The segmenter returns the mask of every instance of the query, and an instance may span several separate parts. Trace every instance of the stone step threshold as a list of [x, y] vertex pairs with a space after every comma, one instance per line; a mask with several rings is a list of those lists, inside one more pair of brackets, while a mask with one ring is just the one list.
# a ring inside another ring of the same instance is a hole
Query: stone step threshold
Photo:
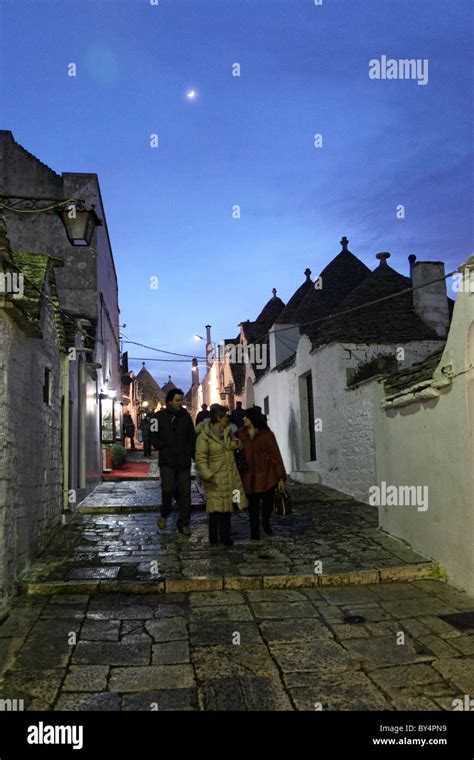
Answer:
[[226, 577], [194, 576], [196, 577], [147, 580], [83, 580], [32, 582], [18, 582], [18, 592], [22, 594], [41, 595], [113, 593], [133, 594], [166, 593], [178, 593], [207, 591], [308, 588], [318, 587], [403, 582], [426, 579], [447, 579], [443, 566], [433, 562], [420, 563], [379, 569], [356, 570], [344, 573], [332, 573], [316, 575], [273, 575]]

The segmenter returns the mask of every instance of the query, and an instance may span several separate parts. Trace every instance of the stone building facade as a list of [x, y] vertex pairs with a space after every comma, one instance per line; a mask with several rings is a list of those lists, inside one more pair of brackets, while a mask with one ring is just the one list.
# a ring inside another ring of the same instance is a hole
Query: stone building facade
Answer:
[[16, 142], [11, 132], [3, 130], [0, 134], [0, 195], [61, 199], [82, 198], [89, 207], [93, 203], [97, 214], [103, 223], [95, 230], [90, 246], [73, 247], [67, 239], [61, 219], [54, 212], [34, 214], [16, 214], [10, 211], [5, 212], [8, 235], [12, 251], [27, 251], [31, 253], [46, 253], [61, 260], [64, 266], [58, 271], [57, 280], [60, 306], [68, 321], [67, 349], [76, 348], [65, 377], [63, 415], [63, 446], [68, 453], [64, 460], [63, 506], [71, 506], [70, 491], [75, 491], [77, 504], [101, 480], [103, 461], [101, 409], [109, 394], [117, 396], [112, 405], [116, 420], [114, 438], [120, 440], [121, 430], [118, 285], [103, 203], [97, 175], [86, 173], [56, 173]]
[[60, 216], [52, 211], [30, 214], [3, 209], [3, 255], [9, 266], [26, 275], [25, 298], [3, 298], [0, 313], [0, 387], [3, 426], [0, 447], [0, 597], [5, 597], [11, 590], [14, 580], [43, 545], [51, 531], [100, 480], [102, 475], [104, 444], [121, 439], [121, 391], [119, 357], [119, 316], [117, 279], [97, 175], [64, 173], [60, 176], [19, 145], [10, 131], [0, 131], [0, 196], [16, 199], [33, 198], [61, 200], [82, 199], [89, 208], [92, 203], [102, 224], [95, 229], [90, 245], [75, 247], [69, 242]]
[[65, 336], [57, 298], [55, 271], [59, 263], [44, 255], [18, 254], [5, 253], [8, 245], [4, 225], [0, 223], [0, 253], [4, 253], [2, 271], [16, 271], [26, 278], [23, 297], [13, 299], [10, 294], [0, 294], [0, 408], [2, 412], [2, 423], [0, 427], [0, 609], [5, 604], [16, 579], [50, 538], [52, 530], [61, 523], [63, 487], [62, 448], [62, 386], [64, 369], [68, 370], [65, 349]]

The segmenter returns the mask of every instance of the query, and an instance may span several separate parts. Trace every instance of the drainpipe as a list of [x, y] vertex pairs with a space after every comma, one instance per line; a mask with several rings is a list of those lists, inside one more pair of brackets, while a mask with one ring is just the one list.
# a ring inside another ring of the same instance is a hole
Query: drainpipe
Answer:
[[70, 414], [69, 393], [70, 388], [69, 377], [70, 363], [67, 354], [61, 354], [61, 374], [63, 402], [62, 431], [62, 452], [63, 460], [62, 464], [63, 474], [63, 513], [66, 511], [71, 512], [68, 496], [69, 470], [69, 462], [70, 458], [69, 445]]

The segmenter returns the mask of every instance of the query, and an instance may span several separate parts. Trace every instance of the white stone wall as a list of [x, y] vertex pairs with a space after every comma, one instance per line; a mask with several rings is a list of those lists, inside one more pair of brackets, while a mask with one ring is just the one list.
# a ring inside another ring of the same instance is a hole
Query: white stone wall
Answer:
[[381, 528], [407, 541], [417, 550], [441, 562], [445, 567], [450, 581], [472, 594], [474, 590], [474, 371], [465, 369], [474, 364], [474, 293], [458, 293], [447, 344], [438, 368], [451, 364], [454, 375], [451, 386], [439, 391], [439, 397], [424, 401], [416, 400], [407, 405], [385, 410], [379, 408], [376, 420], [377, 485], [384, 481], [387, 485], [428, 486], [428, 510], [422, 511], [415, 506], [382, 506], [379, 511]]
[[[52, 308], [43, 302], [41, 320], [44, 338], [33, 338], [25, 336], [4, 311], [0, 312], [0, 407], [2, 411], [2, 422], [0, 426], [0, 605], [10, 591], [14, 581], [44, 545], [51, 533], [52, 528], [60, 523], [62, 507], [61, 413], [60, 359]], [[44, 367], [50, 367], [52, 374], [51, 406], [43, 402]]]
[[[269, 424], [277, 437], [287, 469], [297, 480], [320, 482], [364, 501], [368, 501], [369, 487], [375, 483], [376, 472], [374, 420], [380, 393], [377, 381], [369, 381], [352, 390], [347, 388], [347, 370], [379, 353], [395, 352], [397, 345], [378, 345], [330, 344], [310, 354], [311, 344], [306, 335], [299, 340], [295, 365], [281, 372], [268, 372], [255, 386], [255, 402], [263, 407], [265, 396], [269, 396], [270, 411]], [[312, 371], [314, 407], [314, 417], [320, 421], [321, 430], [316, 430], [316, 461], [308, 461], [304, 454], [302, 413], [300, 407], [299, 378]], [[438, 348], [442, 343], [438, 341], [423, 341], [403, 345], [405, 357], [400, 366], [409, 366]]]
[[[334, 344], [323, 348], [315, 353], [315, 416], [322, 419], [322, 431], [317, 434], [317, 461], [316, 468], [322, 482], [367, 503], [370, 488], [375, 482], [376, 473], [374, 420], [378, 409], [381, 391], [377, 380], [369, 380], [352, 389], [347, 387], [347, 370], [356, 367], [360, 361], [370, 360], [377, 353], [394, 353], [398, 345]], [[443, 345], [436, 340], [403, 344], [405, 356], [399, 367], [408, 367]]]

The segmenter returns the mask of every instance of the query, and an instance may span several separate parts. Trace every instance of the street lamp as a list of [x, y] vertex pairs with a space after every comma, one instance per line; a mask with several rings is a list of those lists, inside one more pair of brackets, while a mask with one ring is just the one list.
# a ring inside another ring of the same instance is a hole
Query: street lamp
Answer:
[[[95, 228], [103, 224], [95, 212], [95, 203], [88, 208], [83, 200], [71, 198], [65, 200], [43, 197], [11, 196], [0, 196], [0, 208], [18, 213], [31, 214], [54, 210], [62, 220], [70, 244], [74, 246], [89, 246], [91, 242]], [[40, 205], [45, 203], [48, 205]]]

